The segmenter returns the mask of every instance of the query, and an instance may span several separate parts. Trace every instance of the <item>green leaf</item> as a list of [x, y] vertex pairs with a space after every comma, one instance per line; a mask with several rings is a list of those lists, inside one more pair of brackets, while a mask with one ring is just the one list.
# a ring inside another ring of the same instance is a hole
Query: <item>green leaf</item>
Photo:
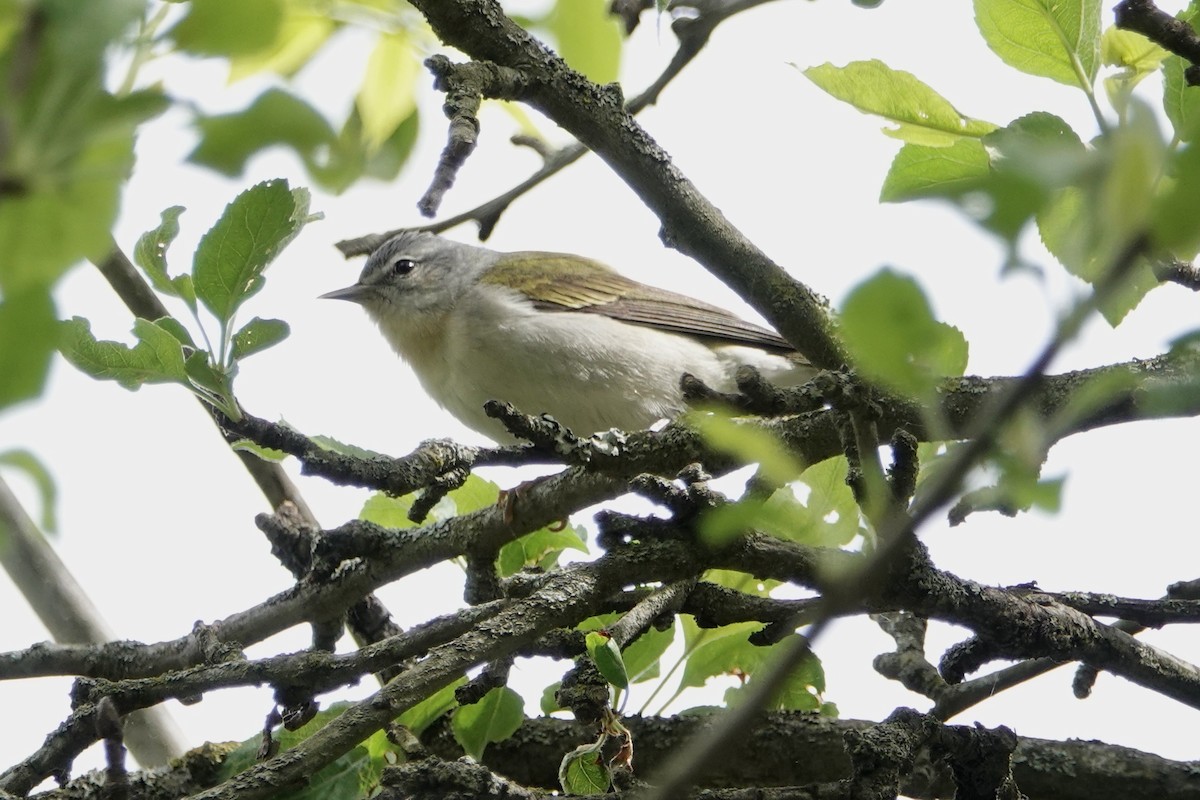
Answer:
[[185, 346], [185, 353], [187, 348], [196, 349], [195, 343], [190, 333], [183, 324], [173, 317], [163, 317], [156, 321], [156, 324], [163, 328], [173, 335], [180, 344]]
[[1028, 74], [1044, 77], [1089, 91], [1094, 82], [1100, 60], [1100, 0], [974, 0], [976, 22], [988, 46], [1007, 64]]
[[7, 193], [0, 204], [0, 251], [6, 255], [0, 261], [0, 289], [6, 294], [21, 292], [30, 286], [48, 286], [83, 258], [101, 260], [112, 246], [110, 229], [115, 220], [121, 189], [133, 162], [133, 138], [131, 132], [123, 136], [100, 138], [83, 147], [74, 160], [69, 171], [20, 193]]
[[455, 739], [463, 748], [465, 752], [477, 760], [481, 759], [484, 750], [489, 743], [502, 741], [510, 737], [520, 726], [524, 719], [524, 701], [516, 692], [507, 687], [494, 687], [477, 703], [457, 708], [453, 715], [451, 727]]
[[1087, 151], [1073, 130], [1057, 116], [1042, 112], [1034, 112], [988, 134], [980, 141], [964, 139], [949, 148], [933, 148], [906, 144], [897, 155], [885, 181], [881, 196], [882, 201], [902, 201], [922, 197], [942, 197], [953, 203], [970, 218], [1003, 238], [1009, 246], [1009, 260], [1016, 260], [1017, 239], [1031, 218], [1042, 208], [1051, 193], [1076, 177], [1086, 163]]
[[104, 90], [104, 77], [109, 74], [106, 53], [145, 9], [140, 0], [111, 0], [105, 3], [79, 3], [72, 0], [43, 0], [37, 3], [20, 3], [9, 9], [11, 25], [37, 33], [23, 47], [0, 55], [0, 107], [3, 111], [3, 169], [5, 186], [0, 210], [0, 294], [12, 295], [36, 284], [46, 288], [82, 258], [101, 259], [111, 247], [110, 231], [116, 214], [121, 189], [131, 167], [135, 125], [164, 109], [166, 102], [158, 92], [136, 92], [118, 99]]
[[330, 15], [307, 11], [295, 3], [288, 2], [284, 7], [284, 15], [274, 40], [267, 46], [244, 55], [230, 57], [229, 62], [229, 82], [233, 82], [262, 71], [270, 71], [289, 78], [302, 68], [338, 28]]
[[723, 412], [708, 411], [688, 414], [687, 422], [697, 429], [708, 445], [717, 450], [730, 454], [747, 463], [758, 463], [766, 479], [777, 484], [783, 484], [795, 479], [803, 470], [803, 465], [790, 454], [773, 434], [758, 427], [752, 422], [740, 421]]
[[201, 56], [243, 56], [268, 50], [274, 45], [283, 21], [283, 6], [280, 0], [255, 0], [249, 3], [242, 0], [190, 0], [186, 16], [170, 30], [169, 34], [181, 49]]
[[[1163, 63], [1163, 110], [1173, 126], [1176, 138], [1181, 141], [1187, 141], [1200, 130], [1200, 88], [1190, 86], [1185, 77], [1185, 72], [1190, 63], [1179, 56], [1172, 55], [1167, 57]], [[1193, 0], [1186, 9], [1177, 14], [1177, 18], [1186, 23], [1193, 25], [1200, 14], [1200, 5]]]
[[608, 0], [557, 0], [546, 21], [546, 26], [554, 38], [559, 55], [573, 68], [594, 82], [604, 84], [618, 80], [622, 45], [621, 26], [610, 12]]
[[467, 478], [464, 484], [448, 494], [448, 498], [452, 501], [452, 515], [462, 515], [495, 505], [499, 501], [500, 491], [498, 486], [492, 482], [473, 474]]
[[1200, 201], [1200, 143], [1194, 142], [1174, 152], [1166, 170], [1175, 179], [1154, 198], [1149, 224], [1155, 245], [1166, 250], [1181, 260], [1192, 260], [1200, 249], [1200, 220], [1195, 212]]
[[359, 520], [368, 521], [383, 527], [402, 530], [418, 526], [407, 516], [418, 494], [412, 493], [399, 497], [393, 497], [381, 492], [377, 492], [368, 498], [359, 514]]
[[[389, 762], [385, 755], [392, 752], [395, 761], [394, 749], [387, 741], [382, 731], [377, 731], [371, 738], [341, 756], [306, 779], [302, 786], [293, 787], [288, 793], [289, 800], [353, 800], [372, 796], [377, 791], [380, 775]], [[350, 703], [338, 703], [319, 713], [309, 722], [295, 731], [280, 729], [273, 733], [282, 752], [307, 739], [350, 707]], [[262, 742], [260, 735], [256, 735], [237, 746], [221, 763], [213, 779], [222, 782], [260, 762], [258, 752]]]
[[275, 463], [281, 463], [286, 460], [288, 454], [284, 451], [273, 448], [264, 447], [253, 441], [246, 439], [240, 439], [233, 442], [229, 445], [234, 451], [249, 453], [264, 461]]
[[[783, 642], [761, 647], [750, 644], [746, 637], [763, 626], [757, 623], [740, 623], [713, 630], [699, 629], [691, 616], [684, 616], [683, 623], [689, 654], [680, 683], [681, 687], [702, 687], [710, 677], [721, 675], [735, 675], [742, 679], [744, 689], [779, 653]], [[771, 702], [773, 709], [816, 710], [825, 687], [824, 671], [819, 659], [810, 652], [789, 674], [788, 678]], [[742, 689], [735, 689], [726, 696], [727, 702], [741, 702]]]
[[[858, 506], [846, 481], [847, 463], [842, 456], [825, 460], [806, 469], [798, 482], [775, 491], [766, 499], [754, 496], [710, 510], [700, 519], [700, 532], [710, 544], [722, 544], [748, 530], [757, 530], [787, 541], [793, 541], [815, 546], [841, 546], [849, 543], [859, 532]], [[803, 503], [797, 496], [797, 489], [802, 492], [807, 489], [807, 498]]]
[[189, 354], [185, 360], [185, 369], [191, 389], [209, 402], [215, 405], [229, 417], [236, 419], [240, 416], [232, 391], [232, 382], [234, 375], [226, 372], [212, 363], [210, 355], [207, 351], [198, 350]]
[[611, 784], [611, 775], [602, 752], [605, 736], [596, 742], [581, 745], [566, 754], [560, 764], [559, 773], [559, 781], [564, 794], [585, 796], [606, 794]]
[[[436, 522], [497, 504], [499, 497], [499, 486], [473, 474], [468, 476], [464, 485], [448, 493], [430, 512], [430, 517]], [[400, 497], [392, 497], [381, 492], [370, 496], [364, 506], [358, 518], [389, 528], [405, 529], [417, 526], [407, 516], [416, 498], [420, 496], [419, 491]], [[362, 457], [374, 457], [379, 454], [350, 447], [348, 453]], [[346, 446], [328, 448], [339, 452], [347, 452]]]
[[[1134, 98], [1130, 103], [1125, 123], [1096, 142], [1096, 148], [1088, 158], [1089, 168], [1073, 185], [1056, 192], [1037, 214], [1039, 232], [1046, 247], [1071, 273], [1092, 284], [1107, 280], [1110, 270], [1133, 238], [1145, 232], [1147, 226], [1181, 244], [1168, 229], [1171, 221], [1158, 222], [1152, 219], [1153, 211], [1161, 201], [1154, 199], [1158, 189], [1158, 176], [1162, 174], [1165, 149], [1152, 111]], [[1114, 327], [1159, 283], [1145, 259], [1141, 259], [1127, 273], [1125, 279], [1105, 298], [1099, 310]]]
[[565, 525], [560, 528], [556, 526], [544, 527], [503, 545], [496, 563], [501, 577], [509, 577], [527, 567], [539, 567], [545, 569], [552, 567], [557, 563], [557, 557], [566, 549], [588, 552], [582, 528]]
[[[673, 618], [670, 627], [662, 631], [652, 626], [624, 648], [621, 655], [631, 684], [656, 678], [659, 673], [659, 661], [674, 639], [675, 623]], [[621, 615], [613, 612], [587, 618], [576, 626], [578, 630], [587, 632], [604, 630], [620, 619]]]
[[127, 389], [135, 390], [145, 383], [159, 383], [172, 382], [188, 385], [182, 347], [173, 334], [156, 323], [141, 319], [135, 320], [133, 331], [138, 340], [133, 348], [120, 342], [96, 340], [92, 334], [88, 320], [78, 317], [62, 323], [63, 333], [60, 349], [65, 358], [79, 369], [97, 379], [114, 380]]
[[43, 390], [52, 356], [56, 348], [59, 330], [55, 306], [46, 286], [33, 285], [18, 292], [9, 293], [0, 302], [0, 377], [0, 409], [38, 396]]
[[1104, 30], [1101, 40], [1101, 57], [1104, 65], [1119, 67], [1118, 72], [1105, 77], [1104, 85], [1111, 104], [1119, 113], [1123, 114], [1133, 90], [1144, 78], [1156, 72], [1170, 53], [1141, 34], [1113, 26]]
[[364, 176], [386, 181], [394, 180], [412, 152], [419, 128], [419, 112], [415, 109], [399, 126], [389, 139], [374, 151], [368, 151], [363, 134], [361, 117], [356, 107], [351, 113], [329, 149], [312, 158], [305, 158], [306, 168], [317, 183], [332, 192], [340, 193]]
[[203, 304], [225, 325], [244, 301], [262, 288], [264, 270], [307, 221], [307, 191], [289, 189], [287, 181], [279, 179], [260, 183], [242, 193], [228, 205], [219, 220], [201, 239], [195, 254], [193, 272], [196, 293]]
[[964, 137], [978, 138], [995, 129], [994, 124], [964, 116], [938, 93], [910, 73], [892, 69], [879, 60], [853, 62], [841, 68], [828, 63], [805, 70], [804, 74], [826, 92], [864, 112], [880, 116], [895, 124], [895, 128], [885, 130], [886, 134], [913, 144], [940, 147], [951, 146]]
[[154, 288], [161, 293], [181, 298], [194, 313], [197, 307], [197, 300], [190, 275], [184, 274], [171, 279], [167, 270], [167, 250], [179, 233], [178, 219], [185, 209], [183, 206], [173, 206], [161, 212], [161, 221], [159, 226], [147, 232], [140, 237], [134, 248], [134, 260], [147, 276]]
[[673, 619], [671, 627], [662, 631], [652, 626], [624, 649], [622, 655], [631, 684], [658, 678], [660, 659], [674, 641], [675, 623]]
[[465, 678], [460, 678], [452, 683], [438, 690], [400, 715], [396, 722], [405, 726], [418, 736], [441, 717], [457, 706], [455, 691], [467, 682]]
[[415, 91], [416, 81], [421, 69], [414, 45], [405, 30], [380, 34], [368, 62], [365, 76], [355, 101], [355, 106], [362, 121], [362, 136], [368, 153], [378, 150], [397, 130], [401, 123], [412, 115], [416, 107]]
[[241, 175], [249, 159], [257, 153], [272, 146], [281, 145], [291, 148], [307, 164], [317, 159], [321, 153], [333, 146], [336, 136], [330, 123], [307, 102], [284, 90], [273, 88], [263, 92], [244, 110], [227, 114], [198, 117], [195, 123], [201, 138], [187, 158], [191, 162], [203, 165], [231, 177]]
[[982, 142], [977, 139], [962, 138], [949, 147], [933, 147], [907, 143], [898, 151], [884, 180], [880, 195], [880, 202], [902, 202], [925, 197], [956, 197], [977, 187], [989, 174], [990, 160]]
[[[325, 435], [314, 435], [309, 437], [313, 443], [324, 449], [343, 454], [365, 459], [388, 458], [379, 452], [360, 447], [356, 445], [345, 443]], [[280, 422], [286, 425], [285, 421]]]
[[587, 634], [585, 638], [585, 644], [588, 654], [600, 673], [610, 685], [623, 689], [627, 689], [629, 685], [629, 677], [623, 661], [620, 648], [614, 640], [608, 634], [598, 631], [594, 631]]
[[57, 529], [56, 507], [57, 501], [57, 488], [52, 475], [44, 463], [30, 451], [25, 449], [14, 449], [0, 453], [0, 466], [15, 468], [21, 471], [32, 480], [40, 496], [42, 511], [39, 527], [46, 533], [55, 533]]
[[[680, 683], [681, 687], [702, 687], [709, 678], [720, 675], [735, 675], [744, 681], [743, 686], [752, 681], [778, 654], [783, 642], [767, 646], [754, 646], [748, 640], [748, 636], [762, 627], [760, 623], [739, 623], [715, 629], [700, 629], [691, 616], [683, 616], [683, 624], [689, 655]], [[820, 661], [814, 654], [808, 653], [790, 674], [785, 684], [773, 700], [773, 708], [815, 710], [818, 704], [813, 702], [825, 688], [825, 677]], [[740, 701], [740, 691], [735, 691], [726, 697], [736, 702]]]
[[1101, 42], [1101, 58], [1105, 65], [1119, 67], [1141, 78], [1156, 71], [1170, 54], [1166, 49], [1137, 32], [1112, 26], [1103, 31]]
[[539, 708], [544, 716], [548, 716], [554, 712], [563, 710], [559, 704], [557, 698], [558, 691], [561, 686], [561, 681], [557, 681], [543, 688], [539, 703]]
[[752, 672], [746, 666], [754, 667], [761, 663], [761, 653], [756, 653], [757, 648], [748, 641], [749, 635], [763, 628], [761, 623], [749, 622], [732, 624], [713, 629], [701, 629], [690, 615], [684, 615], [682, 623], [688, 655], [680, 680], [680, 687], [702, 687], [711, 677], [739, 672]]
[[847, 482], [848, 462], [842, 455], [821, 461], [807, 468], [801, 476], [800, 482], [810, 489], [805, 505], [810, 515], [824, 523], [818, 528], [819, 538], [814, 542], [817, 546], [836, 547], [849, 544], [859, 532], [859, 509], [852, 490]]
[[290, 333], [290, 328], [286, 322], [276, 319], [266, 319], [255, 317], [234, 334], [232, 341], [232, 358], [237, 361], [271, 347], [284, 340]]
[[[768, 702], [766, 710], [783, 711], [818, 711], [821, 705], [825, 682], [823, 667], [819, 659], [810, 651], [789, 671], [787, 677]], [[756, 666], [749, 678], [741, 685], [727, 690], [724, 696], [727, 706], [735, 707], [743, 703], [753, 690], [755, 674], [761, 672], [778, 654], [779, 643], [766, 648], [758, 648], [761, 652], [761, 663]]]
[[958, 329], [936, 320], [924, 293], [914, 279], [885, 269], [853, 289], [844, 304], [841, 317], [843, 336], [855, 365], [871, 378], [907, 395], [921, 397], [934, 390], [943, 378], [962, 375], [967, 361], [967, 342]]

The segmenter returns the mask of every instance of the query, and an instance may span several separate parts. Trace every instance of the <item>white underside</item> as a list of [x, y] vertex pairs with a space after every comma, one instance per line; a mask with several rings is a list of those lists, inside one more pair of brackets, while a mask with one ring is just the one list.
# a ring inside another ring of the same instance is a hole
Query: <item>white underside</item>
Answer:
[[528, 414], [548, 413], [580, 436], [611, 428], [634, 430], [648, 427], [659, 419], [672, 417], [685, 409], [678, 383], [683, 372], [691, 373], [713, 388], [731, 391], [733, 371], [742, 363], [755, 365], [766, 377], [786, 384], [802, 381], [812, 370], [797, 370], [789, 359], [749, 347], [727, 346], [712, 348], [683, 336], [618, 321], [598, 314], [540, 311], [518, 296], [465, 299], [448, 318], [391, 315], [379, 323], [383, 333], [414, 370], [427, 393], [466, 425], [492, 438], [508, 438], [499, 423], [483, 414], [485, 400], [504, 400]]

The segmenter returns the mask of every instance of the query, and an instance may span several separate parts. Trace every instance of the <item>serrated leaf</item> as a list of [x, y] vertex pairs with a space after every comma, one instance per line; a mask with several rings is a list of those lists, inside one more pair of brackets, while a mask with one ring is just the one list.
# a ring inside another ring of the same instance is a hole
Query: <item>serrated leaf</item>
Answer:
[[914, 279], [885, 269], [853, 289], [843, 305], [841, 320], [843, 337], [855, 365], [867, 375], [907, 395], [921, 397], [932, 391], [942, 379], [963, 374], [967, 360], [967, 342], [958, 329], [936, 320], [924, 293]]
[[948, 147], [933, 147], [907, 143], [898, 151], [884, 180], [880, 195], [880, 202], [900, 202], [931, 196], [955, 197], [976, 187], [989, 173], [989, 157], [981, 141], [977, 139], [963, 138]]
[[877, 115], [895, 124], [895, 128], [885, 129], [885, 133], [910, 143], [936, 147], [946, 147], [954, 144], [964, 137], [978, 138], [995, 129], [994, 124], [964, 116], [946, 99], [910, 73], [892, 69], [879, 59], [852, 63], [840, 68], [828, 63], [804, 70], [804, 74], [826, 92], [866, 113]]
[[588, 654], [600, 673], [610, 685], [625, 689], [630, 685], [619, 645], [607, 634], [596, 630], [587, 634], [585, 638], [585, 644]]
[[560, 786], [565, 794], [586, 796], [606, 794], [611, 784], [611, 775], [602, 753], [603, 738], [596, 742], [582, 745], [567, 753], [560, 764], [559, 773]]
[[948, 148], [932, 148], [907, 144], [898, 152], [880, 193], [882, 201], [904, 201], [922, 197], [941, 197], [953, 203], [970, 218], [1003, 238], [1009, 246], [1009, 260], [1015, 260], [1018, 237], [1031, 219], [1045, 203], [1050, 193], [1075, 178], [1086, 162], [1087, 152], [1079, 138], [1064, 121], [1052, 114], [1034, 112], [988, 134], [981, 140], [964, 139]]
[[82, 371], [98, 379], [114, 380], [127, 389], [135, 390], [145, 383], [159, 383], [172, 382], [188, 385], [182, 346], [173, 334], [155, 323], [142, 319], [135, 320], [133, 331], [139, 342], [133, 347], [118, 342], [95, 339], [91, 332], [89, 321], [79, 316], [63, 323], [63, 333], [60, 349], [66, 359]]
[[239, 306], [262, 287], [264, 271], [287, 243], [296, 235], [307, 220], [307, 195], [296, 196], [285, 181], [279, 179], [260, 183], [242, 193], [228, 205], [217, 223], [201, 238], [195, 254], [193, 272], [196, 293], [201, 301], [224, 325], [230, 320]]
[[1089, 90], [1094, 83], [1099, 63], [1100, 31], [1100, 0], [974, 0], [975, 18], [980, 31], [988, 45], [1005, 63], [1023, 72]]
[[496, 687], [491, 690], [477, 703], [457, 708], [453, 715], [451, 727], [455, 739], [467, 753], [479, 761], [488, 743], [503, 741], [510, 737], [520, 726], [524, 720], [524, 701], [516, 692], [507, 687]]
[[236, 362], [251, 355], [274, 346], [285, 339], [290, 334], [290, 328], [286, 322], [276, 319], [266, 319], [255, 317], [233, 335], [231, 355]]
[[608, 0], [557, 0], [546, 21], [546, 26], [553, 36], [558, 53], [570, 66], [594, 82], [604, 84], [618, 80], [622, 45], [621, 27], [610, 12]]
[[416, 80], [421, 71], [414, 46], [406, 30], [399, 30], [380, 34], [368, 62], [364, 79], [355, 101], [355, 106], [362, 121], [362, 136], [368, 153], [376, 151], [395, 133], [402, 122], [410, 117], [416, 108], [415, 90]]
[[57, 488], [52, 475], [44, 463], [30, 451], [25, 449], [14, 449], [0, 453], [0, 466], [13, 468], [22, 471], [34, 484], [40, 497], [42, 514], [38, 525], [44, 533], [52, 534], [57, 531], [56, 507], [57, 503]]
[[289, 147], [308, 165], [334, 146], [336, 135], [330, 123], [307, 102], [284, 90], [272, 88], [259, 95], [250, 106], [240, 111], [226, 114], [197, 117], [195, 124], [200, 134], [200, 141], [187, 157], [189, 161], [206, 166], [230, 177], [241, 175], [249, 159], [262, 150], [278, 145]]
[[283, 21], [283, 6], [280, 0], [256, 0], [252, 3], [241, 0], [192, 0], [187, 6], [187, 14], [168, 33], [182, 50], [201, 56], [243, 56], [267, 50], [275, 41]]
[[0, 409], [36, 397], [42, 392], [59, 334], [59, 326], [53, 300], [46, 286], [34, 285], [20, 291], [7, 294], [0, 302], [0, 377]]

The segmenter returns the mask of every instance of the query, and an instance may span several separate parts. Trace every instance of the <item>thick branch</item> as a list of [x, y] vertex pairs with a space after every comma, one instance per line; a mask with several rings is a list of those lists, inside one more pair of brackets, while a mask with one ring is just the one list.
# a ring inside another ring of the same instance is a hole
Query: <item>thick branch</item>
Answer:
[[816, 365], [834, 368], [846, 361], [833, 336], [825, 304], [812, 291], [787, 275], [708, 202], [673, 164], [670, 158], [624, 109], [619, 95], [595, 85], [567, 67], [556, 55], [507, 17], [495, 0], [418, 0], [415, 4], [443, 41], [474, 58], [523, 71], [529, 84], [524, 99], [569, 132], [613, 167], [663, 223], [663, 239], [701, 263], [743, 296]]

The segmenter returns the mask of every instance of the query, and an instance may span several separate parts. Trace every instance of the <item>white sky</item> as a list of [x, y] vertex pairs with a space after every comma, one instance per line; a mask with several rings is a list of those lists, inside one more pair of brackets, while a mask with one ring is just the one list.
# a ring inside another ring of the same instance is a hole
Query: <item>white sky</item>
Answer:
[[[939, 204], [877, 205], [878, 188], [898, 144], [878, 133], [881, 124], [826, 96], [792, 67], [877, 58], [924, 79], [967, 114], [1002, 124], [1032, 110], [1049, 110], [1068, 120], [1085, 140], [1096, 133], [1083, 93], [1012, 71], [986, 49], [962, 0], [891, 1], [870, 12], [843, 2], [769, 4], [722, 25], [704, 53], [641, 119], [698, 187], [773, 258], [837, 304], [856, 283], [886, 264], [919, 277], [941, 318], [961, 328], [971, 343], [970, 373], [1015, 374], [1031, 359], [1060, 309], [1079, 289], [1048, 261], [1046, 277], [999, 276], [1000, 248]], [[44, 400], [0, 416], [0, 448], [29, 447], [52, 468], [61, 493], [61, 532], [54, 543], [120, 636], [149, 642], [180, 636], [198, 619], [212, 621], [255, 604], [291, 584], [251, 521], [265, 503], [188, 394], [176, 387], [147, 387], [135, 394], [88, 378], [57, 362]], [[393, 454], [403, 454], [431, 435], [481, 441], [432, 404], [357, 307], [314, 299], [353, 280], [361, 263], [345, 264], [331, 244], [342, 238], [419, 222], [414, 203], [424, 190], [445, 133], [439, 98], [427, 91], [419, 149], [395, 185], [362, 184], [340, 198], [316, 194], [312, 206], [327, 218], [309, 226], [273, 267], [266, 288], [242, 313], [287, 318], [294, 333], [284, 344], [247, 362], [239, 379], [239, 397], [252, 413]], [[1069, 473], [1062, 514], [1008, 519], [983, 515], [952, 531], [939, 524], [922, 532], [937, 565], [985, 584], [1036, 581], [1044, 588], [1158, 597], [1170, 582], [1197, 577], [1196, 521], [1172, 499], [1191, 496], [1190, 466], [1200, 435], [1188, 421], [1127, 426], [1067, 441], [1054, 450], [1045, 475]], [[657, 220], [597, 159], [589, 157], [510, 207], [489, 244], [500, 249], [570, 250], [605, 260], [627, 274], [751, 313], [696, 264], [660, 246]], [[967, 711], [956, 722], [1010, 725], [1022, 736], [1096, 738], [1184, 759], [1197, 758], [1194, 741], [1173, 732], [1196, 723], [1194, 711], [1106, 674], [1091, 701], [1073, 699], [1068, 668]], [[183, 113], [173, 112], [145, 127], [116, 238], [127, 250], [169, 204], [186, 204], [174, 270], [234, 194], [258, 180], [280, 176], [308, 185], [294, 158], [279, 151], [253, 159], [244, 178], [230, 182], [181, 162], [196, 140]], [[880, 719], [897, 705], [930, 705], [871, 671], [870, 659], [892, 643], [870, 623], [861, 619], [837, 624], [817, 645], [828, 672], [828, 696], [847, 717]], [[1153, 292], [1116, 332], [1097, 321], [1054, 368], [1063, 370], [1158, 354], [1172, 337], [1194, 326], [1196, 298], [1180, 288]], [[28, 756], [68, 713], [68, 679], [0, 683], [0, 705], [12, 721], [0, 734], [0, 769]], [[473, 206], [536, 169], [536, 155], [508, 144], [513, 122], [495, 108], [485, 115], [481, 144], [448, 197], [446, 214]], [[252, 737], [270, 706], [268, 690], [213, 693], [196, 707], [169, 706], [192, 743]], [[61, 316], [87, 315], [99, 336], [124, 339], [132, 320], [95, 269], [72, 272], [58, 291]], [[458, 569], [443, 565], [379, 593], [405, 627], [461, 602]], [[179, 97], [197, 97], [208, 110], [241, 109], [263, 86], [251, 80], [229, 87], [216, 63], [147, 70]], [[303, 89], [337, 117], [367, 53], [353, 33], [300, 76]], [[649, 81], [671, 54], [673, 36], [648, 22], [635, 35], [623, 73], [628, 97]], [[0, 651], [23, 648], [48, 636], [6, 577], [0, 577]], [[367, 493], [297, 478], [320, 520], [331, 526], [356, 515]], [[521, 663], [514, 674], [529, 690], [527, 712], [536, 714], [537, 692], [566, 667]], [[1144, 635], [1186, 659], [1200, 662], [1200, 646], [1186, 628]], [[296, 630], [250, 650], [252, 657], [305, 646], [308, 630]], [[4, 474], [30, 509], [38, 507], [33, 492], [18, 474]], [[943, 646], [964, 636], [943, 626], [930, 641]], [[486, 476], [510, 486], [521, 474], [495, 469]], [[713, 701], [713, 695], [684, 695], [684, 706]], [[100, 763], [93, 749], [79, 766]], [[450, 233], [469, 242], [473, 229]]]

